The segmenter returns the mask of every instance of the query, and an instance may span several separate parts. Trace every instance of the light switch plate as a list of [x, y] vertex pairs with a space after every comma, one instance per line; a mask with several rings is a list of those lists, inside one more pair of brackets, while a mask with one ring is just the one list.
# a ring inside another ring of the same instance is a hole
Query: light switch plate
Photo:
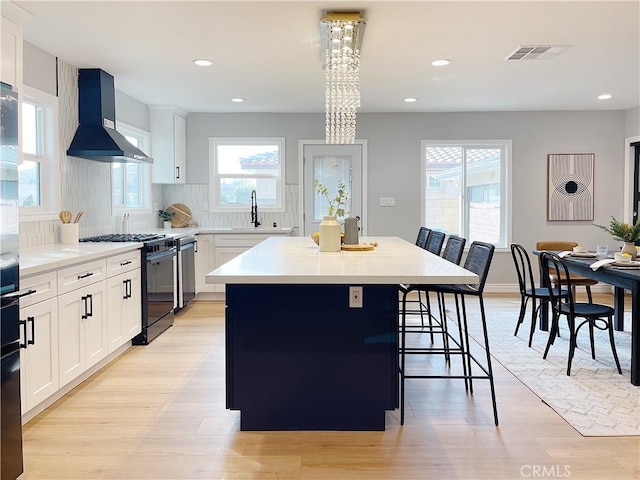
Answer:
[[379, 206], [384, 207], [394, 207], [396, 206], [395, 201], [396, 201], [395, 197], [380, 197], [379, 202]]

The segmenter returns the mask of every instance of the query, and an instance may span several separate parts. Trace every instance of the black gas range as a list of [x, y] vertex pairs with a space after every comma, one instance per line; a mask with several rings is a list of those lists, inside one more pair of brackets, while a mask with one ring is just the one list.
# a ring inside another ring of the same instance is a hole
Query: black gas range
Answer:
[[176, 278], [176, 245], [173, 239], [160, 234], [135, 233], [133, 234], [111, 234], [82, 238], [80, 242], [140, 242], [144, 244], [141, 250], [142, 259], [141, 263], [142, 321], [142, 332], [133, 339], [133, 345], [145, 345], [174, 324], [174, 309], [177, 304], [175, 284]]

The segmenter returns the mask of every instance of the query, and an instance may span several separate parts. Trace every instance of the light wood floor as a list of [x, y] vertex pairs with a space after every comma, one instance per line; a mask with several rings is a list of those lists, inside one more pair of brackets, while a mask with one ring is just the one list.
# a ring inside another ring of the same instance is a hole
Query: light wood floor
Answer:
[[[19, 479], [35, 479], [323, 479], [515, 479], [519, 478], [640, 479], [640, 441], [638, 437], [583, 437], [495, 361], [500, 427], [494, 427], [487, 382], [477, 382], [474, 396], [466, 396], [461, 380], [415, 380], [407, 394], [411, 405], [404, 427], [399, 426], [399, 411], [388, 412], [385, 432], [239, 432], [239, 413], [225, 410], [224, 387], [224, 306], [218, 302], [197, 302], [176, 318], [175, 325], [148, 346], [133, 347], [24, 427], [25, 472]], [[486, 296], [488, 311], [517, 311], [518, 302], [515, 296]], [[611, 296], [603, 295], [598, 300], [610, 300]]]

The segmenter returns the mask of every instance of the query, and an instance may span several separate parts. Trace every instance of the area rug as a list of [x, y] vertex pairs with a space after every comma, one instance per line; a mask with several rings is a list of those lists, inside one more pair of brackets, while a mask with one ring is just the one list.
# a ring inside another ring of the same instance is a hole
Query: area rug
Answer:
[[[630, 384], [630, 332], [615, 332], [615, 342], [623, 373], [618, 375], [611, 351], [607, 332], [596, 331], [596, 360], [591, 359], [588, 330], [584, 328], [579, 332], [578, 344], [572, 365], [571, 376], [566, 375], [568, 344], [568, 331], [561, 326], [561, 335], [552, 346], [546, 360], [542, 358], [548, 336], [547, 332], [536, 330], [532, 348], [527, 347], [528, 340], [530, 316], [525, 318], [516, 338], [513, 334], [517, 318], [515, 313], [492, 313], [488, 310], [487, 315], [490, 348], [492, 356], [584, 436], [640, 436], [640, 387]], [[469, 333], [482, 345], [482, 334], [479, 314], [469, 313]], [[630, 327], [630, 318], [626, 318], [625, 327]]]

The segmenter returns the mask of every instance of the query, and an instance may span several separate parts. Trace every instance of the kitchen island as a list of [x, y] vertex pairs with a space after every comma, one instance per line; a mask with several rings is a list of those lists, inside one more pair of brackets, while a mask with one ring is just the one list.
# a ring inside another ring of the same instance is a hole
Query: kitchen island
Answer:
[[226, 405], [228, 409], [241, 410], [241, 430], [385, 430], [385, 411], [398, 407], [398, 283], [445, 284], [478, 282], [476, 275], [397, 237], [364, 238], [363, 242], [378, 242], [373, 251], [323, 252], [307, 237], [272, 237], [206, 275], [207, 283], [226, 283]]

